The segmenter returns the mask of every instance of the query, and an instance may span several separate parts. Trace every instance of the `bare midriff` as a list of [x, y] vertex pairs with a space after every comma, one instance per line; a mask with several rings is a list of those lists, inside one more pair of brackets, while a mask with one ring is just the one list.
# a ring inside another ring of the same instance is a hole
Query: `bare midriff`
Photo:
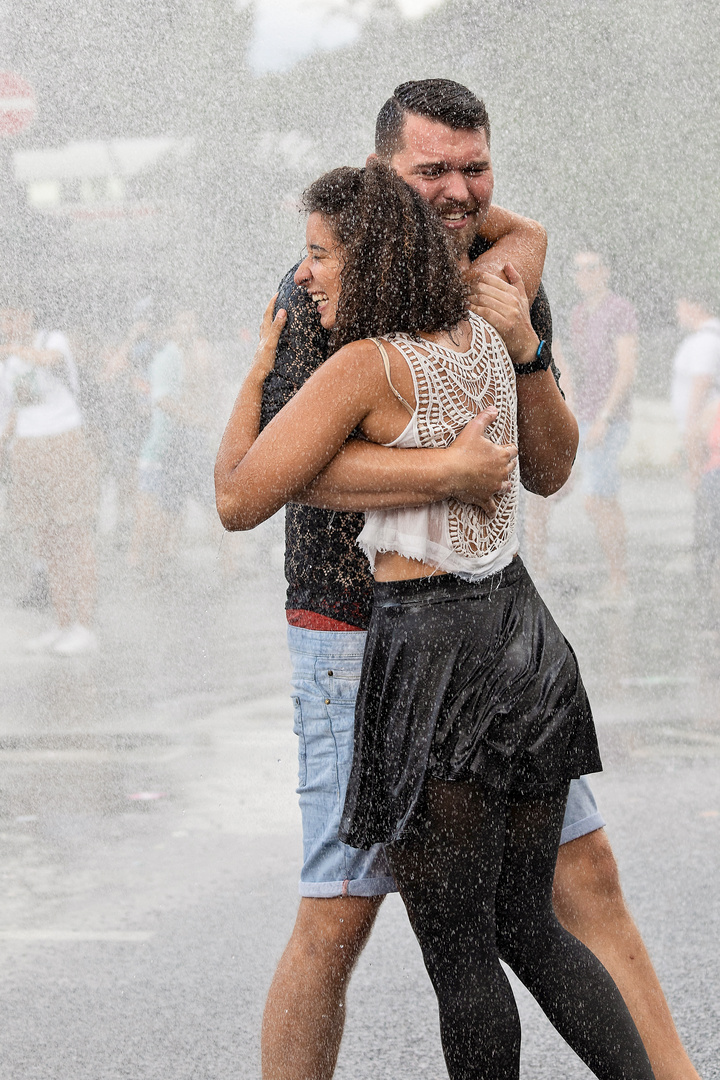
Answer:
[[406, 557], [394, 552], [377, 552], [375, 559], [375, 569], [374, 576], [376, 581], [383, 581], [409, 580], [433, 576], [443, 575], [447, 572], [439, 570], [436, 566]]
[[[433, 576], [446, 576], [447, 572], [441, 570], [436, 566], [406, 557], [394, 552], [377, 552], [375, 559], [375, 568], [374, 577], [376, 581], [381, 582], [404, 580], [410, 580]], [[512, 558], [518, 558], [517, 553]]]

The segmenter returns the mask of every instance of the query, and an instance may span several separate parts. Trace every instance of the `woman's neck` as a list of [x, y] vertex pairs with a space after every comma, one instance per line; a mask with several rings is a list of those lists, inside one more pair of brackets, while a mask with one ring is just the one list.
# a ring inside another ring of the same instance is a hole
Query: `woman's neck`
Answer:
[[425, 339], [440, 345], [445, 346], [457, 351], [465, 351], [469, 348], [472, 337], [472, 328], [469, 320], [464, 319], [450, 330], [443, 330], [428, 332], [423, 332], [421, 336]]

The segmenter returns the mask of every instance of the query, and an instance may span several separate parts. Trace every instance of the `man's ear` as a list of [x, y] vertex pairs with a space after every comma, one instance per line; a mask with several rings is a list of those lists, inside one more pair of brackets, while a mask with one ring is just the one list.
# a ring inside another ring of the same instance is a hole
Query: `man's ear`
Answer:
[[378, 160], [378, 156], [377, 154], [373, 152], [373, 153], [369, 154], [367, 158], [366, 159], [366, 165], [367, 165], [372, 161]]

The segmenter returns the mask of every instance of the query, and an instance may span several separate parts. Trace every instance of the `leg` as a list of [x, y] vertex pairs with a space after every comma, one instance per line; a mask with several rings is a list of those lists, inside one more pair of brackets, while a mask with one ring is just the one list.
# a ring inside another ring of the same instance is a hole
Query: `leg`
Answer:
[[288, 636], [293, 666], [294, 727], [299, 740], [299, 791], [302, 816], [304, 859], [300, 886], [302, 897], [295, 928], [277, 969], [266, 1004], [262, 1034], [262, 1080], [329, 1080], [333, 1073], [343, 1031], [345, 994], [352, 969], [369, 935], [384, 894], [395, 889], [381, 848], [360, 852], [340, 842], [338, 831], [353, 751], [354, 708], [365, 640], [365, 633], [312, 631], [290, 626]]
[[427, 787], [424, 819], [409, 839], [385, 848], [438, 999], [442, 1044], [451, 1080], [512, 1080], [519, 1076], [520, 1028], [514, 996], [499, 962], [495, 934], [495, 890], [502, 859], [505, 816], [503, 799], [473, 783], [430, 781]]
[[596, 530], [600, 544], [610, 572], [610, 589], [619, 594], [627, 588], [626, 554], [626, 530], [624, 514], [616, 497], [609, 498], [593, 495], [586, 498], [586, 508]]
[[715, 584], [714, 580], [720, 542], [719, 536], [720, 524], [720, 469], [715, 469], [702, 476], [695, 498], [694, 529], [694, 546], [693, 555], [697, 601], [700, 628], [704, 630], [717, 629]]
[[127, 560], [130, 568], [144, 570], [146, 565], [147, 552], [153, 533], [154, 509], [155, 500], [153, 495], [144, 490], [140, 489], [137, 494], [134, 526], [130, 542]]
[[368, 938], [383, 897], [340, 896], [332, 898], [302, 898], [294, 930], [276, 971], [269, 993], [263, 1018], [262, 1037], [262, 1080], [329, 1080], [333, 1075], [344, 1027], [346, 990], [353, 967]]
[[90, 627], [93, 620], [96, 596], [96, 563], [94, 538], [92, 528], [85, 524], [66, 527], [64, 531], [65, 537], [64, 545], [66, 553], [65, 566], [65, 573], [69, 583], [69, 589], [74, 600], [75, 621], [85, 627]]
[[566, 799], [565, 791], [531, 799], [515, 798], [510, 801], [503, 863], [497, 894], [497, 930], [500, 953], [531, 992], [558, 1031], [601, 1080], [652, 1080], [653, 1074], [648, 1058], [624, 1001], [605, 968], [585, 946], [560, 926], [552, 907], [552, 883]]
[[51, 599], [60, 629], [67, 630], [72, 625], [75, 615], [75, 607], [72, 592], [73, 586], [67, 566], [68, 543], [67, 534], [68, 528], [48, 522], [41, 527], [40, 540], [40, 550], [46, 560]]
[[637, 1026], [649, 1056], [657, 1080], [700, 1080], [682, 1045], [658, 980], [638, 930], [625, 904], [620, 885], [616, 863], [603, 828], [560, 846], [555, 875], [553, 900], [556, 913], [563, 926], [595, 953], [617, 984]]
[[629, 427], [626, 421], [611, 422], [602, 444], [590, 448], [584, 443], [582, 452], [584, 477], [583, 482], [586, 495], [586, 510], [595, 528], [610, 574], [610, 594], [620, 598], [627, 588], [626, 548], [627, 543], [625, 519], [618, 498], [620, 484], [619, 459], [628, 437]]
[[132, 568], [141, 570], [151, 582], [155, 582], [167, 568], [176, 540], [177, 531], [179, 526], [179, 516], [170, 514], [162, 507], [159, 500], [155, 495], [141, 490], [138, 497], [135, 527], [128, 555], [128, 563]]

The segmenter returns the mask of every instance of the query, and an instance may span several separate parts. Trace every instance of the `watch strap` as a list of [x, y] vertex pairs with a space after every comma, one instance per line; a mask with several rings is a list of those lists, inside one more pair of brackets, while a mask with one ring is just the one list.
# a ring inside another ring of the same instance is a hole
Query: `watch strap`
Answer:
[[546, 371], [552, 363], [552, 355], [550, 346], [545, 340], [541, 340], [538, 346], [535, 357], [532, 361], [522, 364], [517, 364], [513, 361], [513, 367], [515, 371], [516, 375], [524, 375], [533, 373], [539, 371]]

